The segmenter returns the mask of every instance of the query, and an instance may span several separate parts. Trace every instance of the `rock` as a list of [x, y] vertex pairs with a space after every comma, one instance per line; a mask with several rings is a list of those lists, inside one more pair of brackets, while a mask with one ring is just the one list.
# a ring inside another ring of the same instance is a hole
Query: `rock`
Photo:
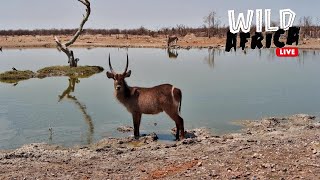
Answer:
[[252, 139], [248, 139], [247, 142], [257, 142], [257, 140]]
[[261, 167], [266, 168], [274, 168], [275, 166], [275, 164], [267, 163], [265, 163], [261, 165]]
[[317, 154], [319, 152], [315, 149], [313, 149], [312, 153], [315, 154]]
[[291, 118], [291, 119], [303, 121], [308, 121], [313, 120], [317, 117], [311, 115], [305, 114], [295, 114], [297, 115], [293, 115]]
[[198, 167], [201, 167], [202, 166], [202, 162], [200, 160], [197, 164]]
[[254, 153], [252, 157], [253, 158], [258, 158], [260, 155], [258, 153]]
[[320, 128], [320, 122], [315, 122], [317, 123], [314, 123], [315, 128]]
[[153, 132], [154, 133], [151, 133], [146, 135], [142, 135], [140, 138], [140, 140], [147, 144], [158, 140], [158, 138], [157, 134]]
[[167, 148], [177, 147], [177, 145], [175, 144], [168, 144], [164, 147]]
[[207, 156], [203, 157], [200, 159], [204, 160], [210, 158]]
[[133, 127], [129, 126], [120, 126], [122, 127], [118, 127], [117, 130], [120, 132], [125, 133], [129, 132], [133, 132], [134, 128], [133, 130]]
[[209, 176], [214, 177], [218, 177], [219, 176], [217, 172], [214, 170], [212, 170], [210, 174], [209, 175]]
[[148, 135], [152, 140], [153, 141], [159, 140], [158, 139], [158, 137], [156, 133], [152, 133]]
[[183, 144], [191, 144], [195, 143], [195, 140], [190, 138], [188, 139], [184, 139], [180, 142]]
[[262, 125], [268, 128], [271, 128], [279, 125], [280, 124], [280, 120], [278, 118], [272, 117], [270, 118], [263, 119], [261, 123], [262, 123]]
[[224, 141], [228, 140], [229, 139], [233, 139], [234, 138], [233, 135], [229, 135], [231, 134], [227, 135], [223, 135], [222, 137]]

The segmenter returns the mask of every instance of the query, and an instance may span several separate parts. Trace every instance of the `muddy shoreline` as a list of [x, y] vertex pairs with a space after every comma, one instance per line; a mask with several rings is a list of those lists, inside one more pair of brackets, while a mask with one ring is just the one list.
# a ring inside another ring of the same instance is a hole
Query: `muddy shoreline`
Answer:
[[[167, 48], [167, 40], [165, 36], [154, 37], [148, 36], [130, 36], [127, 38], [120, 36], [87, 35], [82, 35], [72, 47], [81, 48], [113, 47], [118, 48]], [[54, 40], [54, 36], [0, 36], [0, 47], [3, 47], [3, 50], [8, 49], [40, 48], [57, 48]], [[189, 34], [184, 37], [180, 37], [177, 46], [179, 48], [185, 49], [200, 48], [224, 48], [226, 41], [226, 37], [214, 37], [210, 38], [204, 37], [197, 37], [192, 34]], [[298, 48], [303, 49], [320, 50], [320, 39], [311, 39], [300, 39], [299, 43]], [[58, 36], [63, 42], [71, 38], [71, 36]], [[247, 46], [250, 46], [250, 40], [247, 44]]]
[[165, 144], [157, 142], [155, 134], [142, 137], [137, 141], [131, 137], [121, 138], [112, 138], [104, 139], [91, 146], [67, 148], [44, 144], [34, 144], [26, 145], [15, 150], [0, 152], [0, 179], [130, 179], [255, 179], [293, 179], [297, 178], [312, 179], [320, 179], [320, 124], [319, 119], [313, 116], [300, 114], [287, 117], [275, 117], [252, 121], [239, 121], [244, 127], [243, 132], [216, 136], [212, 135], [204, 129], [197, 129], [188, 131], [191, 137], [182, 141]]

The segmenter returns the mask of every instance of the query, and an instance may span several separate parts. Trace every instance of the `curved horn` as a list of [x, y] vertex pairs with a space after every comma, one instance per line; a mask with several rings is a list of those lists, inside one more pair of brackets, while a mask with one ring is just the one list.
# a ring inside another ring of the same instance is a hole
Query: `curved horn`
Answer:
[[126, 67], [124, 73], [126, 73], [128, 68], [129, 61], [128, 54], [127, 55], [127, 60]]
[[114, 71], [112, 67], [110, 57], [110, 52], [109, 54], [109, 67], [111, 72], [114, 73]]

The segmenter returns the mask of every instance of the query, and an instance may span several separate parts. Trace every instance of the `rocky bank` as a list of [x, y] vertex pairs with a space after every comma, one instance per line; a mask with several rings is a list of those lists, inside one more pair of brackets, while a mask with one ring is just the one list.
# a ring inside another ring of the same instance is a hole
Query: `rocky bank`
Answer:
[[245, 126], [241, 133], [228, 134], [220, 136], [211, 135], [204, 129], [197, 129], [188, 131], [190, 138], [168, 144], [156, 142], [157, 137], [154, 133], [136, 140], [131, 137], [123, 138], [112, 138], [104, 139], [92, 146], [77, 148], [66, 148], [44, 144], [31, 144], [12, 151], [0, 152], [0, 179], [301, 179], [320, 179], [320, 124], [318, 119], [313, 116], [300, 114], [287, 117], [277, 117], [251, 121], [244, 121], [238, 122]]

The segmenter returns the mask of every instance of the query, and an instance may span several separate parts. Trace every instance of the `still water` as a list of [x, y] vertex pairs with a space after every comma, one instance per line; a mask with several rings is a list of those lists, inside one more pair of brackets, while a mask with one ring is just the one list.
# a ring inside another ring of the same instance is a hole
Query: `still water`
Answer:
[[[276, 57], [273, 50], [249, 50], [246, 54], [241, 51], [229, 53], [217, 50], [199, 49], [169, 51], [162, 49], [138, 49], [97, 48], [93, 49], [75, 49], [75, 53], [80, 59], [80, 65], [99, 65], [107, 69], [107, 57], [109, 52], [111, 53], [113, 68], [123, 72], [126, 59], [126, 54], [128, 50], [130, 61], [129, 67], [132, 71], [131, 77], [127, 79], [128, 84], [134, 86], [152, 86], [169, 82], [183, 91], [182, 112], [186, 129], [204, 127], [210, 128], [215, 134], [237, 131], [241, 128], [231, 123], [235, 120], [254, 119], [270, 116], [287, 115], [298, 113], [320, 114], [320, 85], [319, 81], [320, 73], [320, 54], [316, 51], [300, 51], [300, 57], [294, 58], [280, 58]], [[105, 137], [129, 136], [133, 133], [123, 134], [116, 131], [117, 127], [124, 125], [132, 125], [131, 116], [122, 105], [117, 102], [113, 95], [113, 81], [108, 79], [103, 71], [102, 73], [83, 79], [71, 79], [67, 77], [59, 77], [22, 81], [15, 85], [0, 83], [0, 149], [12, 149], [28, 143], [43, 142], [67, 146], [91, 144]], [[46, 66], [61, 65], [67, 64], [65, 55], [54, 49], [29, 49], [23, 50], [16, 49], [12, 50], [4, 50], [0, 55], [0, 72], [7, 71], [14, 67], [20, 70], [27, 69], [35, 71]], [[173, 121], [163, 113], [155, 116], [147, 115], [142, 116], [141, 133], [157, 132], [161, 140], [174, 140], [169, 130], [175, 126]]]

